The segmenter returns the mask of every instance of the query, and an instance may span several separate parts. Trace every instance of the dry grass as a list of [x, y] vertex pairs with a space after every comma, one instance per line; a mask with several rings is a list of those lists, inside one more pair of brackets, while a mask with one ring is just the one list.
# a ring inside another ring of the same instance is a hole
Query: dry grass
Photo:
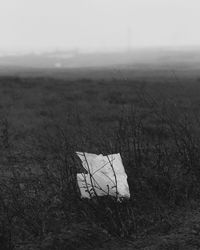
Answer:
[[[5, 77], [0, 79], [0, 144], [1, 170], [0, 193], [0, 237], [1, 245], [6, 249], [102, 249], [132, 249], [133, 245], [137, 249], [194, 249], [199, 247], [198, 234], [199, 215], [194, 212], [199, 201], [200, 156], [199, 125], [199, 104], [200, 88], [198, 82], [190, 82], [175, 83], [147, 82], [128, 80], [124, 81], [116, 80], [110, 82], [95, 80], [71, 81], [48, 78], [23, 78]], [[109, 198], [97, 198], [90, 201], [80, 200], [76, 180], [76, 172], [81, 168], [80, 163], [75, 154], [76, 151], [81, 151], [107, 154], [120, 152], [126, 169], [131, 193], [131, 200], [120, 204]]]

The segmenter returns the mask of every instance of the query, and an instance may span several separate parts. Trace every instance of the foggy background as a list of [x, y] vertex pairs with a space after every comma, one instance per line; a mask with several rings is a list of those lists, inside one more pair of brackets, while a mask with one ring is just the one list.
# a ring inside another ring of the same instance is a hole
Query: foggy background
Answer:
[[175, 60], [175, 63], [182, 63], [186, 61], [198, 63], [200, 56], [199, 48], [200, 40], [200, 34], [198, 28], [200, 21], [199, 9], [200, 5], [199, 0], [81, 0], [0, 0], [0, 65], [11, 66], [54, 67], [52, 68], [95, 66], [126, 65], [137, 63], [170, 63]]
[[199, 10], [200, 4], [198, 0], [96, 0], [19, 0], [15, 1], [11, 0], [0, 0], [0, 28], [1, 32], [0, 49], [9, 51], [20, 50], [43, 50], [66, 49], [91, 50], [104, 50], [127, 49], [127, 47], [162, 46], [188, 46], [199, 45], [200, 41], [199, 27], [200, 19]]

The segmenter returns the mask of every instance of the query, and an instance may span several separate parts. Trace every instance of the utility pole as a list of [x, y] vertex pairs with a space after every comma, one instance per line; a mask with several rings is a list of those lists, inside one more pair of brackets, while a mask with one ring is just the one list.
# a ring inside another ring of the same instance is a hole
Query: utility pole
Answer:
[[127, 52], [131, 52], [132, 44], [131, 45], [132, 41], [132, 37], [130, 25], [127, 29]]

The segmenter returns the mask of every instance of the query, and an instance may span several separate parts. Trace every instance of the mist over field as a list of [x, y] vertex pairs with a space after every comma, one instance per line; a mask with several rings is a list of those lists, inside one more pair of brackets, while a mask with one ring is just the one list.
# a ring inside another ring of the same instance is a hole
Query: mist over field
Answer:
[[173, 67], [187, 70], [187, 68], [190, 69], [194, 68], [195, 69], [200, 67], [200, 48], [196, 47], [182, 47], [178, 48], [174, 47], [168, 47], [158, 48], [149, 48], [133, 49], [121, 51], [117, 51], [87, 52], [80, 52], [77, 50], [66, 51], [62, 50], [46, 52], [25, 52], [23, 53], [17, 52], [9, 54], [3, 53], [0, 56], [0, 66], [6, 67], [43, 68], [89, 68], [104, 67], [102, 68], [111, 67], [119, 67], [126, 68], [126, 67], [134, 69], [143, 66], [148, 68], [157, 69], [161, 68]]

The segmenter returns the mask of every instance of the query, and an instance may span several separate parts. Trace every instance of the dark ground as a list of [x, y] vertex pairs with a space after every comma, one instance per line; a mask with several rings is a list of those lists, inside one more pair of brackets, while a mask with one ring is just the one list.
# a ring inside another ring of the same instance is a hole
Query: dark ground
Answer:
[[[155, 74], [133, 77], [124, 76], [106, 77], [97, 75], [90, 78], [90, 74], [84, 78], [80, 75], [76, 77], [59, 76], [40, 76], [34, 75], [0, 76], [0, 143], [1, 153], [0, 214], [1, 231], [0, 240], [3, 249], [200, 249], [200, 216], [199, 212], [200, 144], [199, 136], [200, 92], [200, 83], [198, 77], [178, 77], [174, 74]], [[127, 172], [131, 195], [131, 200], [118, 205], [110, 201], [89, 202], [80, 200], [74, 178], [78, 164], [74, 151], [81, 151], [106, 154], [120, 152]]]

